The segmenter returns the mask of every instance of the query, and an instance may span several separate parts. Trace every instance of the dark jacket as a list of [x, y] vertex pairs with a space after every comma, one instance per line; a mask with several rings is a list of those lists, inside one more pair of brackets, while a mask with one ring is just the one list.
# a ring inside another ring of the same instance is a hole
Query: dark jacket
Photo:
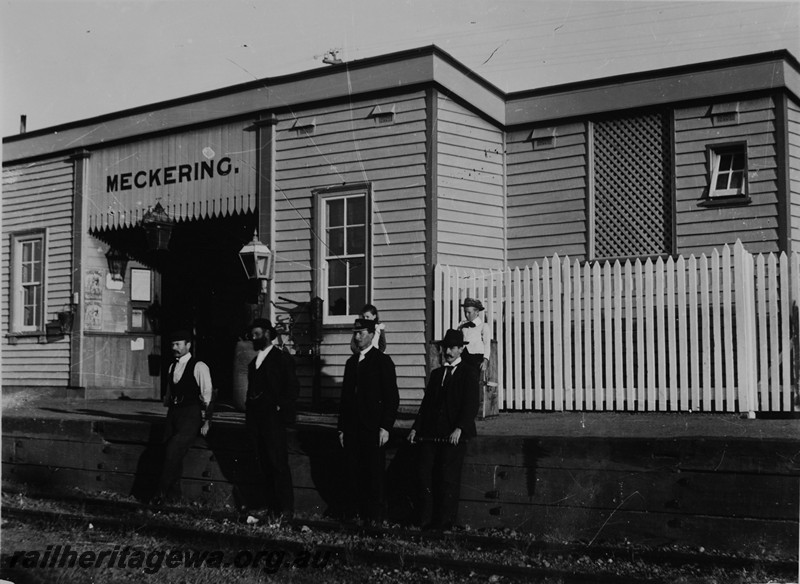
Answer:
[[338, 429], [346, 433], [359, 429], [374, 430], [381, 428], [390, 431], [394, 424], [399, 404], [399, 394], [396, 380], [395, 365], [390, 357], [373, 347], [365, 355], [364, 359], [359, 363], [359, 354], [352, 355], [346, 362], [341, 396]]
[[296, 417], [296, 402], [299, 392], [299, 385], [295, 372], [295, 364], [292, 356], [277, 347], [273, 347], [257, 370], [255, 357], [248, 365], [248, 385], [246, 405], [247, 418], [254, 420], [277, 410], [280, 405], [279, 415], [285, 424], [293, 424]]
[[444, 436], [436, 436], [437, 419], [441, 407], [447, 421], [448, 435], [457, 428], [461, 428], [463, 440], [477, 436], [475, 421], [479, 407], [479, 388], [478, 377], [474, 369], [462, 360], [448, 381], [446, 387], [442, 388], [442, 381], [446, 367], [437, 368], [432, 372], [419, 410], [413, 426], [418, 436], [427, 438]]

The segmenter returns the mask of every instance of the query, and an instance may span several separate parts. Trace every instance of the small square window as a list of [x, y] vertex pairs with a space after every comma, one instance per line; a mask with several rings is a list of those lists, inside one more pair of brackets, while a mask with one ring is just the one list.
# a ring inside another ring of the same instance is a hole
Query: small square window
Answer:
[[747, 174], [746, 155], [746, 145], [742, 144], [737, 146], [715, 147], [710, 150], [711, 173], [710, 180], [709, 197], [713, 199], [728, 197], [747, 196], [746, 181]]

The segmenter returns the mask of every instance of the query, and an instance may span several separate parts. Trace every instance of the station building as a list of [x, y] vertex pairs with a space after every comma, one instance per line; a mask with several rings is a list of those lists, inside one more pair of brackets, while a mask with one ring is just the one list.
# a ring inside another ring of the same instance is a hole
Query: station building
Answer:
[[[4, 390], [45, 389], [88, 398], [158, 398], [169, 352], [168, 331], [189, 326], [195, 333], [195, 353], [209, 364], [222, 399], [232, 398], [240, 371], [242, 337], [252, 316], [263, 314], [292, 329], [304, 400], [336, 400], [349, 346], [352, 321], [365, 301], [375, 304], [387, 326], [389, 351], [396, 364], [402, 403], [418, 403], [431, 365], [433, 271], [436, 265], [490, 269], [522, 266], [557, 253], [583, 261], [698, 253], [740, 240], [752, 252], [800, 251], [800, 64], [789, 52], [780, 51], [506, 94], [435, 46], [431, 46], [243, 84], [4, 138], [2, 198], [2, 384]], [[265, 293], [245, 275], [238, 253], [254, 236], [272, 250], [272, 273]]]

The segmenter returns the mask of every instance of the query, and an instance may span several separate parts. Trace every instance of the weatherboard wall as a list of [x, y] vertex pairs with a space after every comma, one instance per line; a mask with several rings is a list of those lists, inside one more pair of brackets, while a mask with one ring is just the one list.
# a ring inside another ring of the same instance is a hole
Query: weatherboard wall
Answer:
[[790, 239], [791, 251], [800, 252], [800, 106], [792, 100], [788, 100], [787, 125], [789, 150], [788, 154], [789, 174], [789, 183], [790, 211], [791, 215], [790, 222]]
[[47, 337], [44, 330], [35, 333], [15, 335], [11, 328], [10, 298], [11, 240], [13, 234], [42, 230], [45, 234], [44, 265], [44, 323], [57, 320], [57, 313], [71, 306], [72, 260], [73, 162], [67, 158], [58, 158], [25, 164], [6, 166], [3, 170], [2, 225], [2, 307], [3, 353], [2, 382], [3, 388], [20, 387], [67, 387], [69, 379], [70, 339], [61, 335]]
[[[274, 295], [303, 304], [318, 293], [315, 286], [315, 248], [323, 234], [316, 233], [313, 190], [350, 184], [370, 183], [372, 192], [372, 300], [386, 325], [388, 344], [387, 350], [396, 364], [401, 402], [420, 400], [425, 378], [426, 226], [426, 97], [423, 91], [411, 93], [335, 104], [279, 114], [276, 130], [275, 158], [275, 234], [276, 270]], [[345, 362], [350, 355], [351, 326], [325, 327], [322, 348], [321, 395], [323, 399], [338, 399]], [[312, 371], [307, 363], [300, 367], [302, 399], [310, 396]], [[372, 115], [377, 105], [385, 112], [394, 111], [394, 120], [387, 124]]]
[[438, 263], [469, 269], [500, 269], [504, 267], [505, 245], [503, 131], [444, 94], [437, 94], [437, 140], [436, 169], [438, 180], [436, 203], [438, 207], [436, 241]]
[[509, 267], [524, 266], [555, 254], [581, 260], [586, 259], [588, 242], [587, 173], [588, 139], [586, 122], [581, 121], [550, 126], [547, 133], [554, 135], [553, 147], [536, 149], [531, 138], [533, 130], [529, 127], [509, 131], [507, 139], [507, 242]]
[[[676, 222], [677, 252], [684, 255], [704, 253], [740, 239], [749, 251], [755, 253], [780, 251], [778, 209], [779, 199], [778, 194], [775, 119], [775, 108], [771, 96], [738, 101], [738, 123], [727, 125], [715, 125], [711, 111], [713, 104], [709, 103], [674, 109]], [[750, 203], [715, 206], [703, 206], [708, 199], [710, 176], [708, 147], [743, 142], [747, 143], [748, 192]], [[736, 100], [717, 101], [735, 106]]]

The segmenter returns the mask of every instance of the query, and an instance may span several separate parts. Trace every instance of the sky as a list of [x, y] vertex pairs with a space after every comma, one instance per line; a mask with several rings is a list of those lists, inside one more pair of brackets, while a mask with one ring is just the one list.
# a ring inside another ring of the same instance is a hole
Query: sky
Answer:
[[0, 0], [0, 106], [3, 137], [18, 134], [23, 113], [30, 131], [263, 78], [326, 67], [321, 58], [332, 49], [346, 62], [434, 43], [503, 91], [514, 91], [787, 48], [800, 59], [800, 2], [686, 1], [671, 2], [584, 0], [206, 0]]

